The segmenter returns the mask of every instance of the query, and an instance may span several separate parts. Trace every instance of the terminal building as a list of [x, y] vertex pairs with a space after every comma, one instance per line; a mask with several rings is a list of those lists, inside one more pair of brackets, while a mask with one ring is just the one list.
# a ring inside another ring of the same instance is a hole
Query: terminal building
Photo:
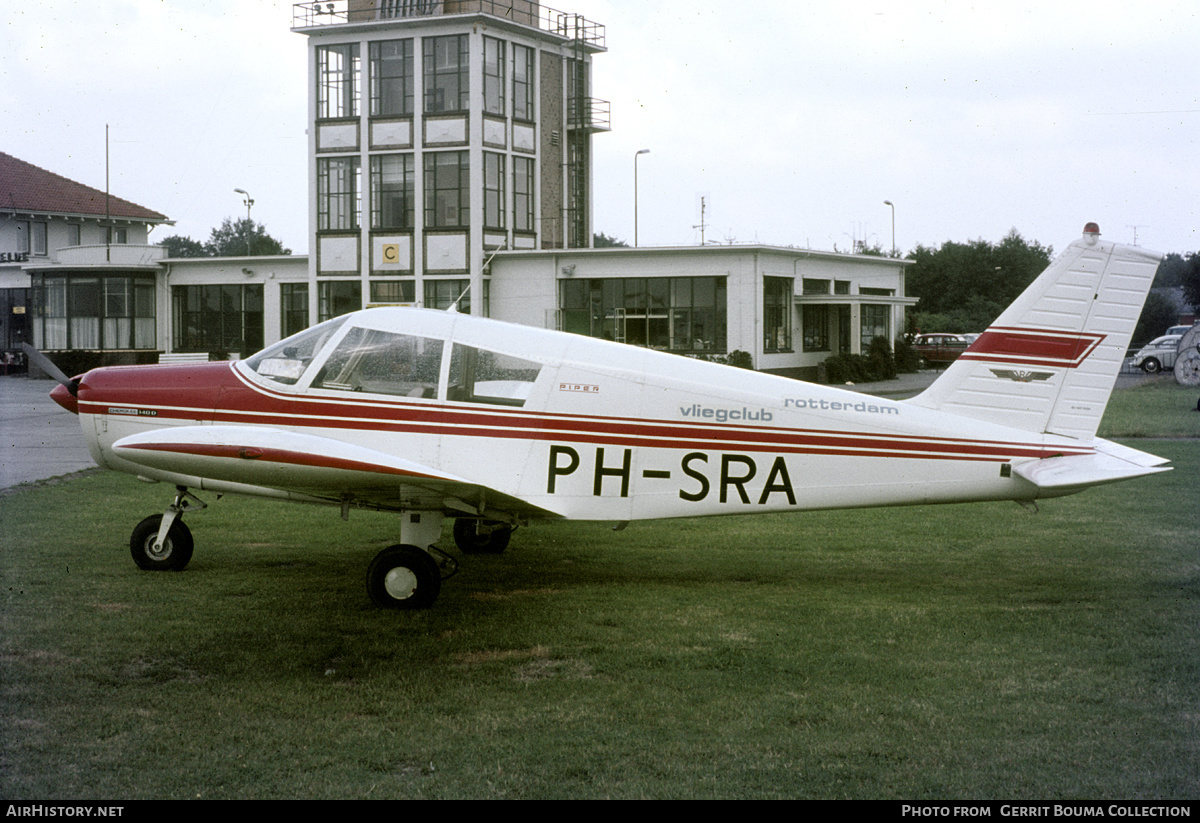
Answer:
[[[267, 257], [169, 259], [147, 240], [149, 229], [169, 219], [128, 203], [120, 216], [127, 246], [115, 260], [82, 263], [68, 236], [15, 227], [40, 213], [28, 208], [13, 214], [0, 233], [0, 256], [0, 285], [6, 298], [29, 305], [24, 334], [42, 349], [63, 353], [89, 351], [96, 362], [141, 362], [150, 357], [243, 356], [318, 321], [367, 306], [402, 304], [461, 311], [691, 355], [722, 357], [744, 351], [756, 369], [812, 379], [819, 363], [833, 354], [862, 352], [876, 334], [892, 340], [904, 330], [906, 260], [762, 245], [593, 248], [593, 143], [611, 128], [610, 104], [592, 95], [592, 58], [606, 56], [605, 27], [599, 23], [526, 0], [336, 0], [295, 5], [292, 29], [308, 41], [308, 104], [309, 254]], [[72, 294], [84, 294], [98, 276], [128, 279], [131, 299], [128, 328], [101, 312], [85, 323]], [[113, 228], [112, 200], [107, 213], [53, 219]], [[111, 257], [115, 242], [93, 251]]]

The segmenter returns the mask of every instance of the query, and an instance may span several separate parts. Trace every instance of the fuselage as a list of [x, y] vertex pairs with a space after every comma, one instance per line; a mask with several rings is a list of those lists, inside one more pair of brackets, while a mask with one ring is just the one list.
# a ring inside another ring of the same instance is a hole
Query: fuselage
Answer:
[[[790, 510], [1034, 498], [1040, 490], [1012, 470], [1028, 460], [1092, 453], [1092, 445], [1069, 438], [1033, 433], [858, 393], [573, 335], [509, 325], [445, 312], [394, 308], [357, 313], [330, 334], [307, 359], [287, 354], [295, 368], [256, 362], [96, 369], [83, 377], [76, 398], [81, 424], [96, 462], [113, 469], [181, 485], [198, 486], [196, 474], [123, 459], [113, 449], [120, 439], [166, 427], [245, 427], [249, 445], [255, 428], [305, 433], [395, 456], [530, 503], [548, 515], [590, 520], [630, 520]], [[340, 353], [372, 335], [417, 343], [426, 361], [424, 383], [406, 371], [403, 384]], [[362, 503], [379, 508], [407, 508], [400, 479], [393, 499], [377, 492]], [[460, 373], [477, 358], [502, 379], [486, 380], [483, 367], [466, 393]], [[237, 455], [211, 488], [237, 491]], [[346, 496], [312, 488], [290, 490], [336, 502]]]

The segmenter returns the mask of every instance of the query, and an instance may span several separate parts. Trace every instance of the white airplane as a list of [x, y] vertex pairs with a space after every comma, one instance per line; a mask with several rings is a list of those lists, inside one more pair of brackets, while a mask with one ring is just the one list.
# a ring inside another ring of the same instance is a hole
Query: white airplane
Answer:
[[203, 506], [192, 490], [306, 502], [400, 513], [400, 543], [377, 554], [367, 572], [372, 601], [393, 609], [430, 607], [457, 562], [435, 544], [446, 517], [455, 517], [454, 540], [463, 553], [503, 551], [515, 527], [540, 519], [628, 521], [713, 515], [995, 500], [1033, 501], [1159, 471], [1167, 461], [1095, 436], [1160, 257], [1139, 248], [1103, 242], [1094, 223], [924, 393], [908, 401], [894, 401], [601, 340], [447, 312], [410, 308], [367, 309], [324, 322], [240, 362], [99, 368], [54, 389], [53, 399], [78, 415], [91, 452], [99, 465], [177, 487], [173, 503], [134, 528], [130, 550], [141, 569], [183, 569], [194, 545], [181, 516]]

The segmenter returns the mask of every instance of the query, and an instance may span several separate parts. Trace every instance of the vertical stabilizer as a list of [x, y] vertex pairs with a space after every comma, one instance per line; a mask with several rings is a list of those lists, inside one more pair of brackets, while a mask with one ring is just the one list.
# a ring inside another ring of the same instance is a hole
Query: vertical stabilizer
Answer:
[[1139, 248], [1101, 241], [1097, 224], [1088, 223], [1082, 239], [1073, 242], [928, 390], [909, 401], [913, 404], [1028, 430], [1085, 439], [1094, 437], [1162, 255]]

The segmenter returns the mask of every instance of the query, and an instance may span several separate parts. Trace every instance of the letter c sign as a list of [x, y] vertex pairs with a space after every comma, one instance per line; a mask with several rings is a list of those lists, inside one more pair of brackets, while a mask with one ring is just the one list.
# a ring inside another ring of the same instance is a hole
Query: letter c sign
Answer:
[[394, 264], [399, 262], [399, 244], [382, 244], [382, 258], [384, 263]]

